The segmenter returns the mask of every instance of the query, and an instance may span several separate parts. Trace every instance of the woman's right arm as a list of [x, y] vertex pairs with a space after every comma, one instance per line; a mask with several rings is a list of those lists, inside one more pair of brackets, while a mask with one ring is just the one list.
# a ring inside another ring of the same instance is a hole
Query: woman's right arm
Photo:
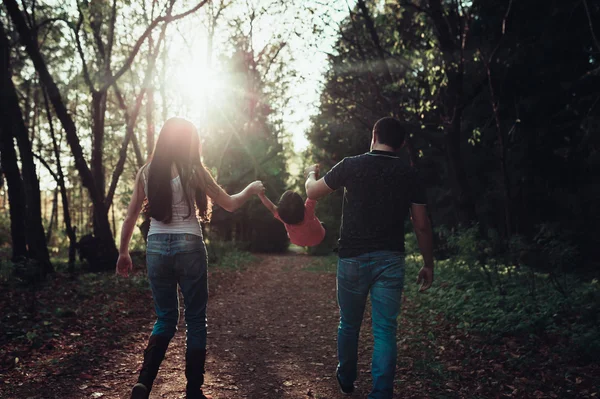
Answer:
[[129, 272], [134, 268], [129, 254], [129, 244], [140, 212], [142, 207], [145, 196], [142, 180], [142, 170], [141, 168], [136, 177], [132, 196], [125, 219], [122, 226], [119, 253], [116, 269], [116, 273], [124, 277], [128, 277]]

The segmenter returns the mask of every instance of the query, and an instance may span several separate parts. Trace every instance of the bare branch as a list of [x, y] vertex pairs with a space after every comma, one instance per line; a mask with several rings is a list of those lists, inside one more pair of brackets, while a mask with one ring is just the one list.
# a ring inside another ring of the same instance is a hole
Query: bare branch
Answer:
[[105, 73], [110, 74], [112, 52], [114, 41], [114, 35], [116, 19], [117, 10], [116, 8], [117, 4], [117, 0], [113, 0], [110, 23], [109, 26], [109, 32], [107, 40], [107, 51], [105, 60]]
[[595, 34], [593, 25], [592, 20], [587, 2], [587, 0], [583, 0], [583, 2], [588, 20], [588, 22], [593, 41], [599, 52], [600, 52], [600, 44]]
[[[136, 98], [135, 104], [130, 114], [126, 116], [127, 121], [126, 134], [120, 150], [117, 164], [114, 170], [106, 199], [106, 205], [107, 209], [111, 206], [119, 179], [123, 171], [127, 153], [127, 148], [129, 143], [135, 135], [135, 126], [141, 107], [145, 95], [152, 79], [157, 58], [161, 47], [165, 39], [167, 25], [165, 23], [162, 28], [154, 53], [149, 55], [149, 60], [143, 84], [140, 92]], [[122, 96], [119, 101], [124, 106], [124, 100], [122, 103]]]
[[46, 162], [44, 158], [39, 155], [35, 153], [33, 153], [33, 157], [39, 161], [45, 168], [48, 171], [55, 181], [59, 182], [59, 178], [57, 175], [52, 169], [48, 163]]
[[402, 6], [412, 8], [420, 12], [425, 14], [430, 15], [429, 11], [426, 9], [420, 6], [409, 1], [401, 1], [400, 4]]
[[203, 0], [188, 11], [173, 16], [167, 15], [156, 18], [147, 28], [140, 38], [136, 42], [130, 54], [120, 69], [110, 78], [109, 78], [100, 91], [102, 91], [113, 85], [130, 67], [145, 40], [160, 23], [164, 23], [167, 24], [176, 21], [194, 13], [204, 6], [209, 0]]
[[510, 13], [512, 6], [512, 0], [509, 0], [509, 3], [507, 9], [503, 18], [502, 25], [501, 37], [488, 59], [488, 64], [492, 63], [495, 56], [502, 43], [502, 39], [503, 39], [505, 35], [506, 23]]
[[49, 24], [60, 21], [65, 23], [70, 27], [68, 28], [72, 29], [72, 25], [71, 22], [66, 19], [62, 17], [56, 17], [54, 18], [49, 18], [45, 19], [35, 26], [35, 30], [39, 30], [46, 25]]
[[270, 69], [279, 55], [280, 53], [287, 44], [286, 42], [282, 42], [279, 47], [276, 51], [274, 55], [270, 58], [268, 63], [267, 64], [266, 69], [264, 73], [265, 78], [266, 76], [269, 72]]
[[93, 83], [90, 76], [85, 57], [83, 49], [79, 35], [80, 30], [83, 23], [83, 15], [80, 9], [79, 11], [79, 19], [76, 27], [72, 27], [73, 31], [76, 41], [77, 50], [81, 60], [82, 64], [84, 79], [91, 93], [93, 93], [96, 91]]
[[389, 84], [394, 83], [394, 79], [392, 76], [388, 66], [383, 48], [381, 44], [380, 38], [371, 15], [366, 4], [364, 0], [358, 0], [357, 4], [365, 21], [365, 24], [372, 40], [380, 60], [382, 63], [384, 76], [388, 83]]
[[[119, 104], [119, 106], [124, 113], [126, 123], [127, 125], [130, 117], [128, 108], [124, 99], [121, 91], [117, 84], [117, 83], [113, 84], [113, 88]], [[138, 167], [142, 166], [144, 162], [136, 135], [133, 135], [132, 142], [134, 149], [136, 160]]]

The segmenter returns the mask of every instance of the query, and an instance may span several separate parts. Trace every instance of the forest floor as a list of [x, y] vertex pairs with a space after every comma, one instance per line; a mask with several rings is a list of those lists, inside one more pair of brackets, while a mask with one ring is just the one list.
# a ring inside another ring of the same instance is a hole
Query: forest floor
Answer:
[[[254, 262], [240, 269], [211, 269], [209, 273], [210, 297], [208, 311], [209, 325], [206, 391], [217, 399], [250, 398], [341, 398], [334, 376], [336, 361], [336, 334], [338, 319], [335, 290], [335, 264], [333, 258], [316, 258], [299, 254], [281, 255], [258, 255]], [[107, 275], [82, 275], [74, 282], [57, 275], [35, 294], [12, 289], [0, 295], [0, 398], [126, 398], [136, 379], [146, 341], [154, 320], [152, 301], [143, 272], [139, 271], [133, 278], [126, 280]], [[533, 350], [521, 346], [517, 339], [507, 338], [494, 343], [455, 327], [433, 309], [424, 309], [418, 302], [416, 290], [411, 288], [405, 295], [398, 335], [399, 355], [394, 398], [599, 398], [599, 364], [568, 364], [556, 358], [548, 343]], [[181, 317], [179, 330], [170, 346], [150, 398], [182, 398], [185, 384], [184, 369], [185, 328]], [[370, 324], [370, 311], [366, 311], [359, 352], [359, 379], [354, 397], [366, 398], [370, 385], [370, 359], [373, 343]], [[414, 285], [413, 276], [408, 273], [406, 284]], [[31, 304], [27, 310], [21, 308], [23, 303]]]

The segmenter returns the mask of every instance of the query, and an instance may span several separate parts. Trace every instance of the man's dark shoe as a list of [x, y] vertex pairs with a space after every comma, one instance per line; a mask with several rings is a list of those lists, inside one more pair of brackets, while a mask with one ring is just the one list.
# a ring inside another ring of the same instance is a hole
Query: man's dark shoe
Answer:
[[340, 388], [341, 393], [348, 395], [352, 394], [354, 391], [354, 386], [353, 384], [349, 385], [344, 385], [340, 379], [339, 375], [336, 371], [336, 377], [338, 384]]

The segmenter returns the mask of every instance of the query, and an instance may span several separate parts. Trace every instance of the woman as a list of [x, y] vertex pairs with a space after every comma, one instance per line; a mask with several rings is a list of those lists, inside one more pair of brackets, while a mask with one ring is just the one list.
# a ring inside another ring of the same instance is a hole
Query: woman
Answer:
[[181, 118], [171, 118], [165, 122], [159, 136], [150, 162], [143, 166], [138, 173], [125, 220], [122, 227], [120, 249], [116, 270], [117, 274], [127, 277], [133, 266], [127, 249], [145, 198], [145, 211], [151, 218], [147, 247], [147, 267], [157, 318], [146, 349], [140, 374], [131, 394], [131, 399], [148, 398], [153, 383], [170, 341], [175, 333], [179, 316], [179, 310], [177, 286], [181, 288], [184, 298], [187, 340], [185, 374], [187, 379], [186, 394], [187, 399], [211, 399], [202, 393], [206, 352], [206, 308], [208, 296], [207, 273], [207, 257], [200, 222], [206, 222], [210, 219], [211, 201], [231, 212], [243, 205], [251, 196], [264, 191], [261, 181], [252, 182], [240, 193], [230, 196], [216, 183], [201, 161], [201, 147], [197, 130], [191, 122]]

